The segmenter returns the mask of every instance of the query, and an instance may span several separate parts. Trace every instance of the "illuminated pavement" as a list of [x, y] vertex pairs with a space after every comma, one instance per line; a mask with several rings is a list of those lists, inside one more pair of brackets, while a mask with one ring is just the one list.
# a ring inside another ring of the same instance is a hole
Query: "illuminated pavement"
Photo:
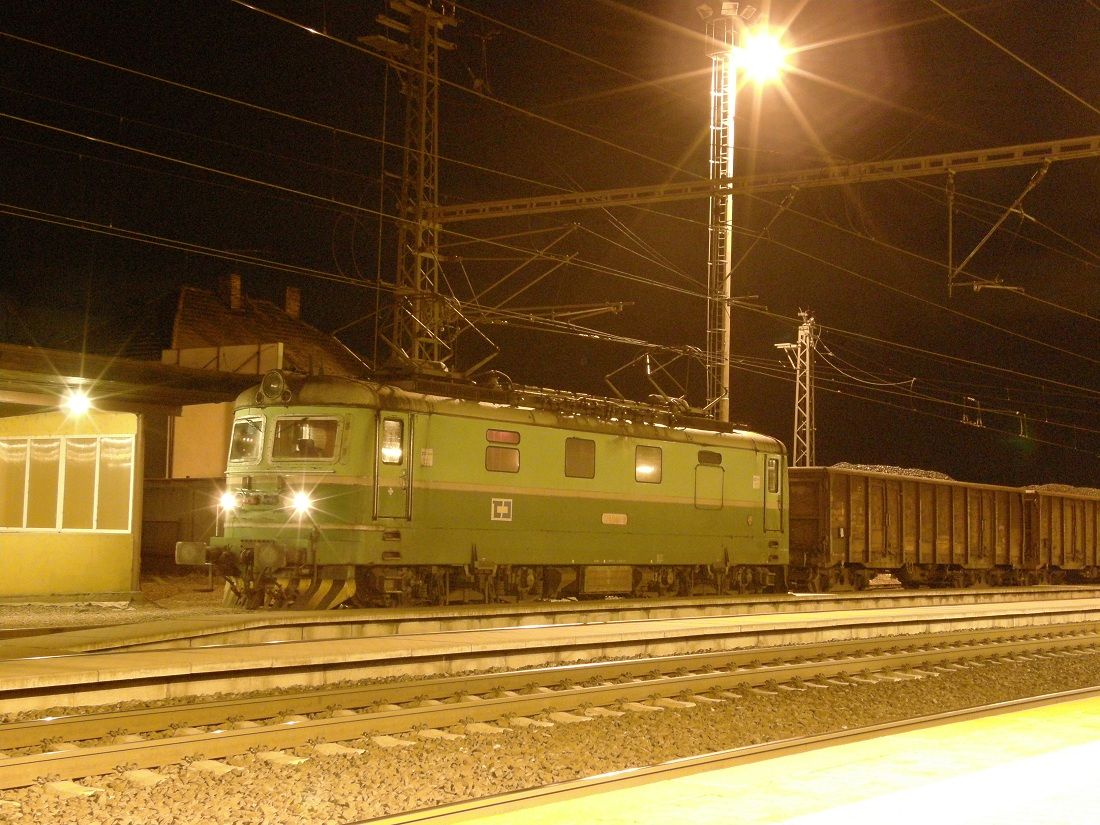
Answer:
[[808, 752], [545, 805], [538, 808], [476, 818], [476, 822], [539, 825], [581, 821], [587, 825], [623, 825], [627, 823], [692, 823], [835, 825], [861, 823], [940, 825], [1087, 825], [1100, 822], [1100, 699], [1087, 699]]

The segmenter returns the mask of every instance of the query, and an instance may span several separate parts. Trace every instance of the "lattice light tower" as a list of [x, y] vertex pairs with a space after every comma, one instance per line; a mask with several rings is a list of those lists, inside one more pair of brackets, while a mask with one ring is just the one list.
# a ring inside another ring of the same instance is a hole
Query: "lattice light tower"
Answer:
[[805, 312], [800, 312], [802, 322], [798, 329], [798, 339], [796, 344], [776, 344], [777, 348], [786, 351], [795, 369], [795, 411], [790, 465], [797, 467], [816, 466], [814, 394], [815, 390], [814, 357], [818, 334], [814, 319]]
[[406, 97], [403, 172], [399, 208], [400, 221], [392, 326], [388, 342], [391, 352], [388, 367], [420, 373], [444, 373], [451, 349], [447, 340], [447, 303], [440, 292], [439, 225], [431, 216], [438, 203], [438, 103], [440, 50], [455, 48], [441, 37], [447, 27], [456, 25], [453, 3], [436, 0], [389, 0], [389, 10], [403, 19], [381, 14], [376, 19], [383, 27], [405, 36], [404, 43], [379, 34], [360, 39], [383, 52], [399, 74]]

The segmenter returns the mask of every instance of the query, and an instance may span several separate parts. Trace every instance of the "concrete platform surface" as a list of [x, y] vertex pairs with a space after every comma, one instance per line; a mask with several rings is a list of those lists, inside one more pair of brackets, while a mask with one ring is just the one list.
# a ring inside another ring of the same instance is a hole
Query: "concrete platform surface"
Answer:
[[1100, 821], [1100, 699], [1084, 699], [875, 739], [728, 768], [546, 804], [522, 811], [501, 812], [466, 820], [491, 825], [558, 825], [569, 821], [588, 825], [706, 825], [713, 822], [748, 825], [849, 825], [867, 823], [905, 825], [1091, 825]]

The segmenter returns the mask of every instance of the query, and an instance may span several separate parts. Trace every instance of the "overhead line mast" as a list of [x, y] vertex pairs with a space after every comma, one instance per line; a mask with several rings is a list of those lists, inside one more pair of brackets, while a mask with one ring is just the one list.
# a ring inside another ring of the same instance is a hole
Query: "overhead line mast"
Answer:
[[438, 136], [439, 51], [454, 49], [454, 44], [442, 39], [443, 30], [456, 24], [453, 3], [439, 1], [389, 0], [390, 10], [405, 19], [400, 20], [381, 13], [375, 20], [388, 29], [406, 37], [403, 43], [384, 35], [372, 35], [359, 39], [382, 52], [399, 74], [406, 99], [403, 172], [399, 208], [400, 220], [392, 325], [389, 339], [390, 355], [386, 368], [395, 372], [446, 373], [450, 350], [445, 335], [448, 309], [440, 290], [439, 225], [433, 215], [438, 205]]

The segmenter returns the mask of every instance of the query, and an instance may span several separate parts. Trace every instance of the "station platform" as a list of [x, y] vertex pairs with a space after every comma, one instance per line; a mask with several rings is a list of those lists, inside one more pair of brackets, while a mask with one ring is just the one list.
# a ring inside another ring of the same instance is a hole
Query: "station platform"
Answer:
[[498, 825], [555, 825], [566, 822], [607, 825], [736, 823], [742, 825], [849, 825], [856, 823], [888, 823], [898, 825], [1089, 825], [1100, 822], [1100, 783], [1095, 766], [1100, 765], [1100, 699], [1088, 698], [923, 729], [635, 786], [603, 791], [529, 807], [448, 820]]
[[252, 628], [249, 644], [217, 644], [181, 651], [172, 647], [111, 650], [125, 636], [185, 637], [199, 632], [209, 641], [216, 637], [207, 623], [239, 623], [241, 618], [218, 617], [165, 623], [160, 628], [121, 626], [83, 630], [85, 652], [72, 653], [64, 634], [12, 641], [0, 650], [0, 701], [12, 712], [37, 709], [44, 695], [63, 705], [100, 704], [129, 700], [154, 701], [184, 696], [325, 685], [361, 679], [435, 675], [458, 670], [513, 669], [618, 656], [665, 656], [691, 653], [700, 649], [739, 650], [801, 642], [842, 641], [879, 636], [885, 626], [899, 637], [905, 634], [1095, 622], [1100, 611], [1098, 598], [1030, 603], [1027, 607], [992, 604], [844, 610], [603, 622], [591, 624], [547, 624], [413, 633], [371, 638], [311, 638], [307, 627], [298, 629], [296, 640], [286, 640], [279, 628]]

